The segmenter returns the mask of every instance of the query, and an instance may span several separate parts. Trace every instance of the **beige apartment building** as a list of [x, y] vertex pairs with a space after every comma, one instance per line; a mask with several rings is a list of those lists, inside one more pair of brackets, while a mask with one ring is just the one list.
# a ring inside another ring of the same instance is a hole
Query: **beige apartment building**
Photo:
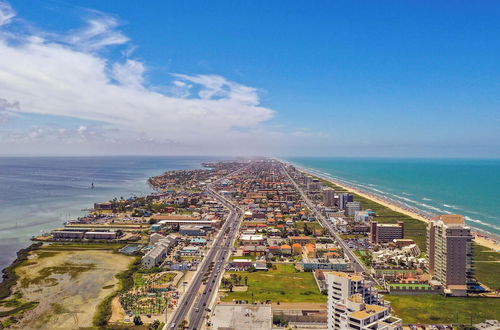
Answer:
[[445, 288], [446, 292], [455, 295], [466, 295], [467, 289], [467, 284], [473, 275], [472, 237], [470, 227], [466, 226], [463, 215], [447, 215], [441, 215], [430, 221], [427, 227], [427, 249], [429, 256], [429, 272], [433, 278], [441, 283]]
[[328, 290], [328, 330], [339, 330], [350, 329], [359, 330], [363, 329], [394, 330], [398, 330], [402, 329], [402, 320], [391, 315], [389, 309], [380, 298], [374, 288], [364, 279], [362, 275], [342, 272], [325, 272]]

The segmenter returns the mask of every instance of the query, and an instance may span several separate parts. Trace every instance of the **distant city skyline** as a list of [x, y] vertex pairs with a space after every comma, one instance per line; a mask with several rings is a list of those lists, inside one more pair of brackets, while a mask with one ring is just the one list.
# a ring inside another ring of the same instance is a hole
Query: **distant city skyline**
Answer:
[[314, 2], [256, 1], [172, 2], [64, 1], [0, 1], [0, 155], [241, 155], [383, 157], [500, 157], [500, 98], [498, 78], [500, 74], [500, 3], [494, 1], [474, 2], [365, 1], [361, 3], [320, 1]]

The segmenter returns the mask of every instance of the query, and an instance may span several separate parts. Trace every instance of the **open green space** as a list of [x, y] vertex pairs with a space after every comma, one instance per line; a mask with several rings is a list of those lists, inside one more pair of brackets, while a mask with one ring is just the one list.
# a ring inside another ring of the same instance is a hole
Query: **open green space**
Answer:
[[248, 259], [254, 261], [256, 260], [256, 256], [236, 256], [232, 255], [234, 256], [230, 256], [230, 260], [241, 259]]
[[475, 275], [477, 280], [482, 283], [486, 285], [491, 289], [496, 290], [500, 289], [500, 253], [493, 250], [487, 247], [476, 244], [473, 245], [475, 268]]
[[320, 229], [324, 228], [320, 225], [320, 223], [316, 221], [311, 222], [307, 221], [298, 221], [296, 222], [295, 223], [295, 227], [300, 230], [302, 231], [307, 226], [308, 229], [311, 230]]
[[493, 290], [497, 290], [500, 289], [500, 262], [477, 261], [475, 264], [475, 274], [476, 278], [479, 282], [483, 283]]
[[405, 324], [421, 323], [428, 324], [441, 324], [445, 323], [462, 324], [478, 323], [488, 319], [500, 319], [500, 299], [485, 298], [446, 297], [439, 295], [415, 295], [411, 296], [395, 295], [384, 295], [385, 299], [390, 301], [395, 315], [403, 319]]
[[143, 273], [140, 273], [138, 272], [134, 274], [134, 286], [137, 287], [141, 287], [145, 286], [146, 282], [146, 278], [145, 278]]
[[474, 256], [474, 260], [477, 261], [500, 261], [500, 253], [493, 250], [487, 247], [480, 245], [474, 243], [473, 246]]
[[370, 252], [365, 250], [355, 250], [354, 252], [359, 258], [366, 266], [371, 267], [372, 263], [372, 256]]
[[320, 293], [313, 276], [311, 272], [297, 272], [292, 264], [275, 264], [276, 269], [270, 269], [266, 272], [228, 272], [225, 274], [235, 274], [248, 277], [248, 290], [244, 292], [232, 292], [223, 298], [222, 301], [243, 300], [247, 300], [250, 302], [256, 301], [289, 302], [297, 303], [302, 302], [327, 302], [327, 296]]

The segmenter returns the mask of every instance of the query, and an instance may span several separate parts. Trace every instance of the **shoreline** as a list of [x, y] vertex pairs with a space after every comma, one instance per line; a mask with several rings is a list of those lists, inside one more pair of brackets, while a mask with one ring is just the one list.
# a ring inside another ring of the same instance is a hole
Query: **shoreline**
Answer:
[[[354, 187], [339, 180], [330, 178], [299, 165], [285, 160], [280, 159], [278, 160], [296, 167], [301, 171], [307, 174], [323, 179], [348, 191], [356, 194], [360, 196], [371, 200], [394, 211], [398, 212], [420, 221], [427, 223], [431, 220], [433, 214], [428, 213], [413, 207], [408, 206], [385, 197], [382, 197], [371, 192], [367, 192], [355, 187]], [[467, 224], [471, 229], [471, 233], [473, 234], [475, 243], [493, 250], [496, 252], [500, 252], [500, 241], [498, 235], [476, 228]]]

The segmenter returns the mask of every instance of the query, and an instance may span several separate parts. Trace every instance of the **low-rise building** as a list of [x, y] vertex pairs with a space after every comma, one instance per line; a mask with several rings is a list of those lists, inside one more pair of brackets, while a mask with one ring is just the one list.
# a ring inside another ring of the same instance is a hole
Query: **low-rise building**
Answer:
[[311, 237], [305, 236], [291, 236], [293, 237], [289, 237], [291, 243], [293, 244], [297, 243], [301, 245], [302, 246], [304, 246], [309, 243], [314, 243], [315, 241], [315, 239]]
[[361, 209], [361, 203], [357, 201], [353, 201], [351, 202], [347, 202], [345, 208], [345, 215], [349, 217], [354, 216], [356, 211], [360, 211]]
[[286, 244], [280, 246], [281, 254], [284, 255], [291, 255], [292, 253], [292, 247], [290, 245]]
[[241, 259], [237, 258], [239, 259], [233, 259], [233, 260], [229, 262], [229, 267], [235, 270], [240, 271], [244, 271], [246, 270], [253, 265], [253, 261], [250, 259]]
[[150, 251], [144, 255], [141, 261], [142, 266], [149, 269], [150, 268], [158, 266], [162, 263], [167, 254], [168, 250], [168, 247], [162, 244], [156, 244]]
[[77, 240], [83, 239], [84, 235], [85, 235], [85, 231], [80, 230], [78, 231], [70, 231], [62, 229], [60, 230], [56, 230], [52, 231], [52, 235], [54, 239], [59, 239], [63, 240], [70, 239], [79, 239]]
[[303, 258], [302, 261], [303, 271], [312, 271], [320, 269], [322, 270], [343, 271], [348, 271], [350, 268], [350, 263], [342, 258], [329, 258], [323, 257], [325, 258]]
[[376, 244], [392, 242], [395, 239], [404, 239], [404, 222], [399, 221], [395, 224], [381, 223], [376, 222], [378, 221], [372, 221], [370, 224], [370, 239], [372, 243]]
[[116, 239], [117, 237], [117, 232], [115, 231], [87, 231], [89, 232], [85, 232], [84, 238], [86, 239], [101, 240], [109, 240]]
[[198, 246], [194, 246], [190, 245], [183, 248], [179, 251], [180, 255], [185, 256], [199, 256], [200, 254], [200, 249]]
[[203, 226], [188, 225], [184, 225], [179, 227], [179, 234], [187, 236], [206, 236], [207, 233], [206, 232], [202, 227]]
[[304, 253], [307, 258], [315, 258], [316, 256], [316, 247], [314, 244], [310, 243], [309, 243], [304, 246]]
[[264, 243], [265, 241], [265, 239], [263, 235], [261, 234], [244, 234], [242, 235], [241, 235], [239, 240], [240, 240], [241, 245], [260, 245]]

